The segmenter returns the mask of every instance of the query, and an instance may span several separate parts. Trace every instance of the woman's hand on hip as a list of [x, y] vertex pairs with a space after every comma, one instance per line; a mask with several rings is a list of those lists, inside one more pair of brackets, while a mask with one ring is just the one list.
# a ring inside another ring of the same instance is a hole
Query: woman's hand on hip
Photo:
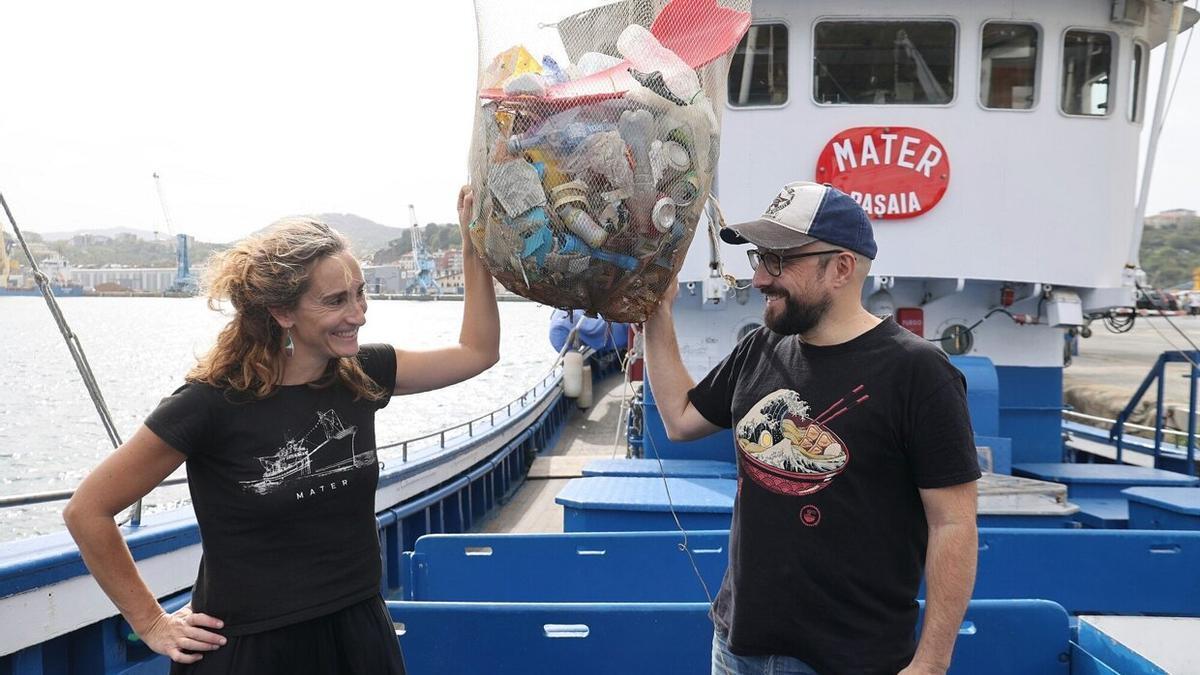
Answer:
[[223, 621], [202, 613], [194, 613], [188, 605], [172, 614], [163, 612], [140, 637], [147, 646], [155, 652], [169, 657], [172, 661], [180, 663], [193, 663], [200, 660], [203, 652], [216, 650], [226, 643], [226, 638], [210, 631], [206, 628], [219, 629], [223, 627]]

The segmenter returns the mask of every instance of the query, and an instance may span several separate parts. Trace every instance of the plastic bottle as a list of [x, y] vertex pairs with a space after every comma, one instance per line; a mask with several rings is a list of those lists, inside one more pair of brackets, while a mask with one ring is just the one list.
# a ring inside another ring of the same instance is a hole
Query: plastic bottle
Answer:
[[654, 139], [654, 119], [652, 114], [647, 110], [623, 111], [618, 122], [618, 127], [621, 136], [627, 145], [634, 160], [634, 175], [632, 197], [635, 202], [635, 208], [641, 207], [647, 209], [652, 205], [652, 200], [655, 194], [655, 184], [649, 154], [650, 146]]
[[695, 71], [691, 68], [671, 50], [663, 46], [652, 33], [639, 24], [631, 24], [617, 37], [617, 50], [637, 69], [647, 73], [660, 72], [667, 87], [674, 95], [683, 101], [690, 103], [700, 90], [700, 84]]
[[587, 212], [573, 204], [567, 203], [555, 209], [562, 219], [566, 228], [577, 236], [590, 247], [596, 248], [602, 245], [607, 238], [607, 231], [594, 220]]
[[592, 252], [592, 257], [609, 263], [624, 270], [631, 271], [635, 270], [638, 266], [638, 261], [633, 257], [614, 253], [600, 249], [597, 249]]
[[638, 261], [630, 256], [618, 254], [600, 249], [593, 249], [573, 234], [564, 234], [558, 253], [563, 254], [580, 254], [589, 255], [593, 258], [607, 262], [619, 268], [629, 271], [636, 269], [638, 265]]
[[575, 150], [577, 146], [593, 134], [611, 130], [615, 127], [609, 123], [580, 120], [580, 108], [573, 108], [548, 118], [533, 131], [509, 138], [507, 143], [509, 151], [514, 154], [534, 149], [546, 149], [561, 157], [565, 156]]

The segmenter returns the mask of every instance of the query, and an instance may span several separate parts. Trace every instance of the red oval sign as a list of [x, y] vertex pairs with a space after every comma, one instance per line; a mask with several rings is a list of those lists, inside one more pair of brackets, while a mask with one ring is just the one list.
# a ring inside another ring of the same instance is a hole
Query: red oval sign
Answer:
[[936, 138], [923, 130], [911, 127], [854, 127], [838, 133], [825, 146], [818, 159], [816, 170], [816, 181], [833, 185], [857, 200], [872, 219], [895, 219], [915, 217], [933, 208], [946, 192], [950, 175], [950, 166], [946, 150]]

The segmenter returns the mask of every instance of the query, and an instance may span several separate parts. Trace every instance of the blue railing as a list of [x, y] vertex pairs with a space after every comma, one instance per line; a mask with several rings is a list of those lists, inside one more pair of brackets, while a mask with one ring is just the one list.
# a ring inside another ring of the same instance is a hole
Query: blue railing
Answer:
[[[377, 513], [383, 564], [382, 591], [386, 597], [400, 597], [403, 589], [400, 558], [423, 534], [467, 532], [519, 485], [534, 455], [555, 445], [574, 404], [561, 393], [561, 367], [557, 367], [506, 407], [425, 436], [386, 446], [401, 448], [401, 465], [381, 471], [380, 490], [423, 474], [429, 475], [495, 442], [497, 449], [439, 483]], [[80, 672], [114, 674], [166, 672], [166, 660], [150, 652], [118, 614], [0, 657], [0, 675], [39, 675], [52, 672]], [[86, 574], [78, 552], [64, 533], [6, 545], [6, 555], [0, 558], [0, 599]], [[199, 535], [195, 520], [175, 514], [165, 514], [148, 528], [124, 528], [132, 543], [149, 536], [157, 551], [165, 540], [194, 545]], [[592, 356], [594, 379], [604, 377], [618, 369], [619, 360], [611, 355]], [[164, 608], [172, 610], [190, 601], [190, 588], [161, 598]], [[15, 555], [14, 545], [25, 552]]]
[[1200, 351], [1166, 351], [1161, 354], [1126, 406], [1118, 416], [1108, 436], [1115, 443], [1117, 463], [1121, 463], [1125, 446], [1124, 432], [1127, 423], [1151, 385], [1156, 385], [1156, 400], [1154, 424], [1153, 454], [1156, 466], [1160, 464], [1163, 448], [1166, 369], [1167, 363], [1187, 363], [1189, 367], [1189, 399], [1186, 441], [1186, 460], [1185, 471], [1190, 475], [1197, 475], [1195, 466], [1197, 394], [1200, 377]]

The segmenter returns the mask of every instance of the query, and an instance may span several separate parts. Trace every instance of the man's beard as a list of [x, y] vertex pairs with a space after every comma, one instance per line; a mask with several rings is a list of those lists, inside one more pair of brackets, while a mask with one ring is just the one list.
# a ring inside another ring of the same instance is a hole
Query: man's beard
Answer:
[[827, 313], [832, 305], [832, 298], [828, 293], [815, 302], [807, 303], [802, 303], [789, 293], [782, 298], [784, 305], [782, 313], [764, 314], [764, 321], [768, 328], [779, 335], [794, 335], [807, 333], [816, 327]]

